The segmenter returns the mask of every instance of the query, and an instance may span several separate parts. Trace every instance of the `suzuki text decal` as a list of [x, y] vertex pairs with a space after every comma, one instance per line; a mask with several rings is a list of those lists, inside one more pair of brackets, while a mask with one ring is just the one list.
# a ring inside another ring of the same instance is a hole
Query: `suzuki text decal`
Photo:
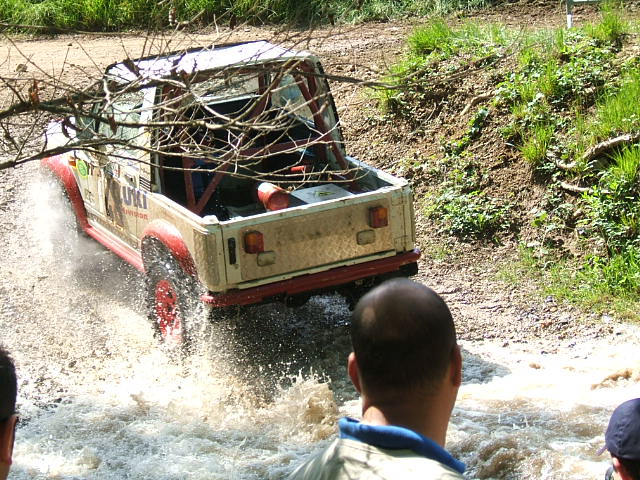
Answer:
[[[146, 192], [130, 187], [122, 185], [122, 199], [125, 205], [135, 207], [146, 210], [148, 208], [147, 203], [147, 196]], [[123, 212], [127, 215], [142, 219], [148, 219], [148, 214], [124, 207]]]
[[136, 189], [132, 187], [122, 186], [122, 196], [124, 203], [128, 206], [134, 206], [138, 208], [147, 209], [147, 197], [146, 192]]

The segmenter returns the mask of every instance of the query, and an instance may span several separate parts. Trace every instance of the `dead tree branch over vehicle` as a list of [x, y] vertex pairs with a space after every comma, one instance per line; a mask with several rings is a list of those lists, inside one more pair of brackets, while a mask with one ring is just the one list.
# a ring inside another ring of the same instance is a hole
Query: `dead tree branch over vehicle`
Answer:
[[[317, 116], [325, 115], [330, 98], [314, 92], [299, 96], [297, 106], [290, 103], [285, 109], [260, 106], [264, 99], [279, 96], [291, 86], [278, 84], [285, 76], [290, 82], [304, 82], [311, 77], [320, 76], [319, 83], [330, 79], [334, 82], [362, 82], [356, 79], [300, 70], [300, 65], [283, 65], [282, 71], [274, 77], [270, 85], [264, 85], [260, 94], [248, 100], [241, 111], [233, 112], [233, 117], [217, 112], [208, 106], [206, 86], [229, 85], [234, 77], [243, 78], [245, 83], [250, 83], [260, 75], [260, 67], [239, 69], [225, 68], [209, 72], [205, 80], [200, 72], [198, 78], [184, 72], [158, 78], [144, 77], [130, 57], [121, 62], [122, 72], [128, 79], [123, 83], [116, 78], [101, 77], [99, 70], [87, 72], [87, 86], [81, 88], [64, 82], [60, 76], [52, 76], [25, 57], [23, 64], [36, 72], [29, 77], [22, 71], [0, 77], [0, 84], [9, 95], [0, 100], [0, 128], [3, 134], [0, 145], [7, 160], [0, 163], [0, 170], [52, 154], [63, 153], [65, 146], [39, 142], [34, 125], [52, 118], [65, 118], [59, 125], [69, 149], [96, 149], [102, 147], [122, 147], [125, 142], [131, 152], [140, 150], [140, 155], [131, 155], [131, 160], [142, 161], [143, 154], [182, 155], [188, 151], [192, 158], [210, 164], [199, 166], [213, 172], [222, 167], [232, 175], [257, 174], [252, 168], [260, 158], [274, 156], [268, 150], [276, 143], [282, 144], [287, 135], [287, 127], [295, 116], [311, 121], [310, 106], [318, 103]], [[148, 113], [132, 107], [127, 112], [116, 106], [142, 90], [151, 88], [161, 92], [173, 92], [159, 106], [165, 112], [140, 122], [136, 120]], [[152, 146], [138, 144], [135, 137], [123, 139], [113, 135], [119, 130], [142, 129], [154, 139]], [[263, 148], [241, 149], [234, 143], [244, 132], [253, 138], [262, 137]], [[330, 144], [328, 138], [338, 134], [334, 124], [329, 131], [308, 140], [308, 144]], [[277, 154], [292, 152], [301, 148], [300, 140], [290, 143], [289, 148]], [[150, 39], [148, 49], [163, 50], [164, 44]], [[173, 60], [178, 65], [187, 54], [187, 50], [173, 54]], [[229, 167], [231, 161], [243, 163], [242, 169]], [[346, 178], [353, 173], [346, 170], [342, 173]], [[70, 119], [82, 119], [82, 125]], [[227, 139], [219, 138], [224, 133]], [[305, 178], [306, 183], [314, 178]]]
[[[19, 75], [0, 78], [12, 87], [0, 110], [0, 121], [7, 135], [0, 145], [14, 156], [8, 163], [14, 165], [38, 158], [73, 208], [79, 229], [146, 274], [150, 317], [160, 337], [168, 344], [188, 345], [198, 327], [201, 309], [279, 301], [295, 306], [305, 302], [311, 295], [326, 292], [342, 293], [351, 304], [370, 287], [390, 277], [416, 274], [418, 256], [409, 183], [361, 162], [347, 154], [329, 83], [318, 58], [307, 51], [284, 48], [263, 40], [195, 48], [131, 59], [108, 66], [102, 76], [89, 76], [86, 87], [67, 88], [64, 96], [50, 94], [62, 91], [60, 77], [23, 78]], [[34, 117], [49, 121], [42, 141], [34, 134]]]

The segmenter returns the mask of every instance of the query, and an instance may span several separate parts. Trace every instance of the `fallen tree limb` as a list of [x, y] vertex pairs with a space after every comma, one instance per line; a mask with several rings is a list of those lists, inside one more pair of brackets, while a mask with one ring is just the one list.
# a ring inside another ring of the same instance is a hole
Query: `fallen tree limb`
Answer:
[[618, 146], [634, 142], [640, 140], [640, 132], [636, 133], [622, 135], [599, 143], [591, 147], [583, 154], [582, 159], [585, 163]]
[[567, 191], [574, 193], [591, 193], [592, 189], [588, 187], [580, 187], [564, 181], [560, 183], [561, 188], [562, 188]]
[[577, 162], [575, 162], [565, 163], [559, 160], [556, 160], [555, 165], [561, 170], [565, 171], [569, 171], [575, 169], [577, 165]]
[[472, 108], [479, 103], [490, 99], [495, 95], [492, 93], [485, 93], [487, 94], [482, 94], [472, 98], [467, 104], [464, 108], [461, 113], [461, 115], [465, 115]]
[[[594, 192], [593, 188], [589, 187], [581, 187], [564, 181], [560, 183], [560, 187], [565, 190], [574, 193], [580, 193], [580, 194], [584, 193], [593, 194]], [[612, 192], [604, 189], [599, 191], [600, 193], [608, 195]]]

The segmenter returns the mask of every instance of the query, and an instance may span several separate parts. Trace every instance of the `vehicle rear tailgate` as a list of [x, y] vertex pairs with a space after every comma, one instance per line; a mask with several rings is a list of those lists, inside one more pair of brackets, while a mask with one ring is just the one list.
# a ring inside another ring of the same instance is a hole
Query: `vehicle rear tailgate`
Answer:
[[[372, 256], [377, 257], [395, 254], [394, 237], [405, 235], [403, 208], [398, 204], [400, 215], [392, 215], [391, 192], [361, 194], [342, 199], [302, 206], [222, 223], [225, 247], [229, 248], [229, 238], [235, 239], [230, 243], [236, 245], [236, 255], [227, 253], [227, 283], [236, 285], [246, 282], [255, 283], [260, 280], [285, 278], [308, 271], [317, 271], [320, 266], [332, 267], [362, 261]], [[244, 248], [244, 237], [247, 232], [261, 232], [265, 251], [261, 253], [247, 253]], [[389, 213], [387, 226], [376, 228], [370, 226], [370, 208], [385, 207]], [[399, 233], [394, 235], [394, 223]]]

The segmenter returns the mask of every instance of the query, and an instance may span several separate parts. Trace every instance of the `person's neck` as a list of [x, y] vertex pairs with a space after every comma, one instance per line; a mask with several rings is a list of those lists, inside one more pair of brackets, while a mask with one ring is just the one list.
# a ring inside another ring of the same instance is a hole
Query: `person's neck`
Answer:
[[369, 404], [365, 403], [363, 398], [363, 411], [362, 422], [368, 424], [386, 426], [391, 425], [404, 427], [426, 436], [444, 448], [450, 412], [446, 412], [425, 406], [425, 400], [418, 402], [403, 402], [373, 403]]

